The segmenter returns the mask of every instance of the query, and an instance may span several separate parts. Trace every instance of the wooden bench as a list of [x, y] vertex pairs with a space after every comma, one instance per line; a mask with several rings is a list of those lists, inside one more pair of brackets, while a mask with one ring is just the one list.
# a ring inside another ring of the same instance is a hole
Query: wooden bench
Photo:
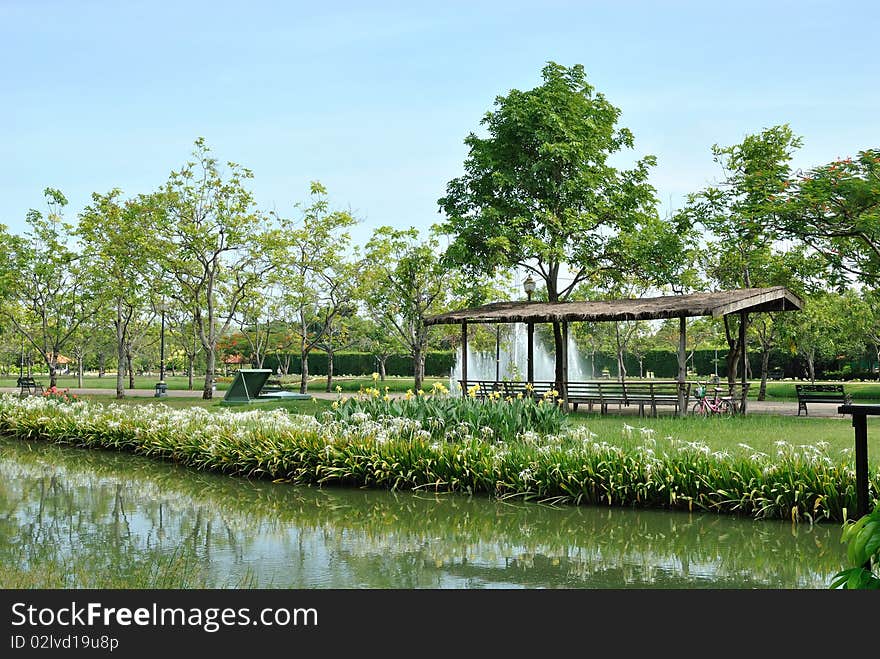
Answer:
[[33, 377], [19, 377], [17, 380], [17, 385], [20, 389], [20, 397], [24, 397], [32, 395], [41, 395], [45, 392], [42, 384], [35, 381]]
[[795, 384], [798, 401], [798, 417], [802, 411], [808, 416], [807, 403], [811, 402], [816, 403], [835, 403], [848, 405], [851, 404], [851, 395], [846, 393], [843, 384]]
[[[619, 382], [598, 381], [584, 382], [572, 381], [567, 384], [568, 401], [575, 412], [580, 404], [588, 404], [590, 412], [597, 403], [602, 414], [607, 413], [609, 405], [621, 405], [625, 407], [638, 404], [640, 416], [645, 416], [647, 407], [651, 416], [657, 417], [657, 407], [671, 405], [677, 412], [679, 403], [679, 383], [675, 381], [645, 381]], [[689, 403], [691, 382], [684, 382], [684, 411]]]

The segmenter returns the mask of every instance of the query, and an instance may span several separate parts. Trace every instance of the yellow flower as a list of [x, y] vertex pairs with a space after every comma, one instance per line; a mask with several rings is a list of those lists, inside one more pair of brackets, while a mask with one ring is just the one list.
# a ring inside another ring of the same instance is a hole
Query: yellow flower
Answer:
[[335, 388], [335, 390], [337, 393], [341, 393], [342, 391], [342, 387], [339, 385], [338, 384]]
[[378, 380], [379, 378], [379, 373], [377, 372], [373, 372], [372, 374], [372, 378], [374, 382]]
[[331, 405], [332, 409], [334, 409], [334, 410], [339, 408], [339, 404], [338, 401], [333, 401], [333, 403]]

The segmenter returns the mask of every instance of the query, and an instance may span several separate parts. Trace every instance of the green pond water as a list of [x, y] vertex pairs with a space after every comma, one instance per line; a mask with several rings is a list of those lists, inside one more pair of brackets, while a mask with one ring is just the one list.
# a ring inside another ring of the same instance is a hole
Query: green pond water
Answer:
[[[711, 514], [591, 507], [556, 507], [445, 494], [309, 488], [202, 473], [135, 456], [0, 438], [0, 563], [19, 573], [49, 565], [73, 565], [77, 571], [108, 576], [98, 587], [139, 587], [136, 575], [148, 570], [161, 575], [163, 565], [183, 565], [187, 574], [197, 574], [199, 587], [399, 589], [563, 588], [616, 589], [674, 588], [823, 589], [846, 562], [838, 524], [809, 525], [735, 518]], [[173, 581], [157, 587], [182, 587]]]

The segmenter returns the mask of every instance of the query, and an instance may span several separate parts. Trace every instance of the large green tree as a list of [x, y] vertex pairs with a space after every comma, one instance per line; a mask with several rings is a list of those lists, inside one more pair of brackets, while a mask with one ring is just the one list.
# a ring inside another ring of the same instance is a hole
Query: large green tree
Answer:
[[[606, 273], [624, 271], [643, 275], [647, 281], [665, 280], [678, 266], [682, 234], [677, 227], [658, 218], [655, 192], [647, 178], [656, 158], [649, 155], [637, 160], [631, 169], [616, 169], [609, 159], [635, 146], [632, 131], [617, 125], [621, 111], [589, 84], [582, 65], [567, 68], [551, 61], [542, 69], [543, 84], [527, 91], [514, 90], [495, 99], [495, 108], [482, 118], [485, 135], [469, 134], [464, 141], [468, 149], [463, 175], [450, 181], [438, 205], [446, 217], [438, 229], [452, 238], [445, 256], [448, 263], [482, 274], [519, 266], [543, 280], [548, 302], [565, 301], [581, 282]], [[560, 324], [554, 324], [555, 355], [563, 354], [563, 336]], [[556, 379], [563, 381], [561, 360], [556, 359]]]
[[[771, 285], [773, 277], [779, 277], [778, 269], [774, 263], [779, 235], [775, 228], [779, 210], [779, 199], [788, 184], [791, 157], [802, 141], [787, 125], [778, 125], [746, 137], [739, 143], [724, 147], [715, 144], [712, 148], [713, 160], [721, 166], [722, 180], [689, 196], [687, 204], [678, 214], [690, 223], [702, 227], [703, 233], [702, 265], [709, 284], [721, 290]], [[744, 349], [739, 340], [739, 318], [727, 314], [724, 318], [725, 337], [729, 348], [726, 358], [728, 383], [732, 386], [736, 381], [739, 362]]]
[[449, 271], [441, 264], [439, 242], [433, 234], [422, 240], [417, 229], [400, 230], [387, 226], [376, 228], [366, 245], [361, 271], [364, 282], [363, 296], [369, 315], [377, 321], [384, 331], [395, 334], [407, 348], [413, 360], [414, 385], [416, 390], [421, 389], [424, 378], [425, 359], [429, 340], [429, 327], [424, 323], [426, 316], [446, 311], [451, 292], [457, 288], [455, 272]]
[[308, 205], [296, 204], [301, 216], [296, 218], [279, 218], [285, 234], [285, 256], [279, 268], [278, 283], [282, 287], [281, 306], [286, 311], [284, 320], [289, 332], [279, 347], [286, 349], [296, 343], [300, 359], [300, 393], [306, 393], [309, 379], [309, 355], [317, 347], [340, 314], [349, 308], [354, 277], [347, 261], [351, 245], [350, 230], [357, 222], [350, 212], [331, 209], [326, 187], [314, 180], [310, 185], [310, 201]]
[[809, 170], [794, 177], [786, 188], [784, 211], [779, 216], [778, 226], [784, 235], [801, 240], [826, 258], [833, 268], [844, 277], [858, 277], [872, 287], [880, 287], [880, 149], [874, 148], [859, 152], [855, 158], [848, 157]]
[[73, 226], [64, 220], [63, 211], [68, 202], [61, 191], [47, 187], [44, 192], [48, 208], [47, 214], [32, 208], [27, 214], [26, 221], [30, 228], [21, 236], [8, 236], [5, 275], [9, 294], [0, 308], [0, 316], [25, 338], [27, 344], [39, 353], [49, 372], [50, 386], [55, 386], [57, 381], [59, 357], [68, 346], [81, 324], [93, 316], [96, 306], [96, 298], [90, 274], [74, 244]]
[[241, 304], [250, 294], [253, 287], [278, 265], [277, 254], [281, 235], [256, 208], [252, 194], [245, 182], [253, 177], [251, 170], [229, 161], [224, 172], [202, 137], [195, 142], [192, 158], [179, 169], [172, 172], [161, 191], [161, 207], [145, 216], [153, 236], [152, 250], [156, 260], [164, 272], [168, 284], [165, 291], [174, 304], [186, 309], [192, 314], [194, 328], [205, 357], [204, 400], [212, 398], [218, 338], [226, 334]]
[[103, 301], [109, 308], [113, 318], [117, 361], [116, 398], [125, 397], [124, 375], [127, 362], [127, 348], [131, 343], [133, 323], [143, 314], [150, 314], [150, 288], [156, 274], [151, 268], [148, 257], [150, 237], [143, 219], [145, 199], [121, 200], [121, 190], [114, 189], [105, 194], [92, 193], [92, 202], [80, 213], [77, 234], [87, 246], [90, 257], [88, 270]]

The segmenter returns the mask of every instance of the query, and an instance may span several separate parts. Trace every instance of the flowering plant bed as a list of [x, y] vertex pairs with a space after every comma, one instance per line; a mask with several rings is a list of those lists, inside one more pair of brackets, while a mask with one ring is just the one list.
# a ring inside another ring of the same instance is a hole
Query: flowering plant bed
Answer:
[[[173, 409], [159, 402], [148, 406], [102, 405], [79, 401], [64, 403], [48, 397], [23, 399], [0, 395], [0, 433], [85, 447], [123, 450], [181, 463], [194, 468], [300, 484], [482, 493], [501, 498], [515, 497], [551, 504], [578, 504], [695, 510], [812, 522], [843, 519], [856, 505], [855, 468], [845, 459], [831, 460], [823, 446], [795, 446], [779, 440], [775, 454], [761, 453], [744, 444], [728, 452], [712, 451], [705, 444], [668, 439], [662, 451], [650, 433], [641, 432], [640, 442], [624, 448], [602, 440], [584, 425], [562, 427], [556, 435], [524, 430], [508, 441], [455, 423], [439, 439], [417, 419], [387, 416], [373, 417], [362, 411], [339, 417], [331, 410], [315, 416], [291, 414], [281, 410], [209, 411], [203, 408]], [[880, 483], [880, 472], [874, 471], [870, 480], [875, 493]]]

